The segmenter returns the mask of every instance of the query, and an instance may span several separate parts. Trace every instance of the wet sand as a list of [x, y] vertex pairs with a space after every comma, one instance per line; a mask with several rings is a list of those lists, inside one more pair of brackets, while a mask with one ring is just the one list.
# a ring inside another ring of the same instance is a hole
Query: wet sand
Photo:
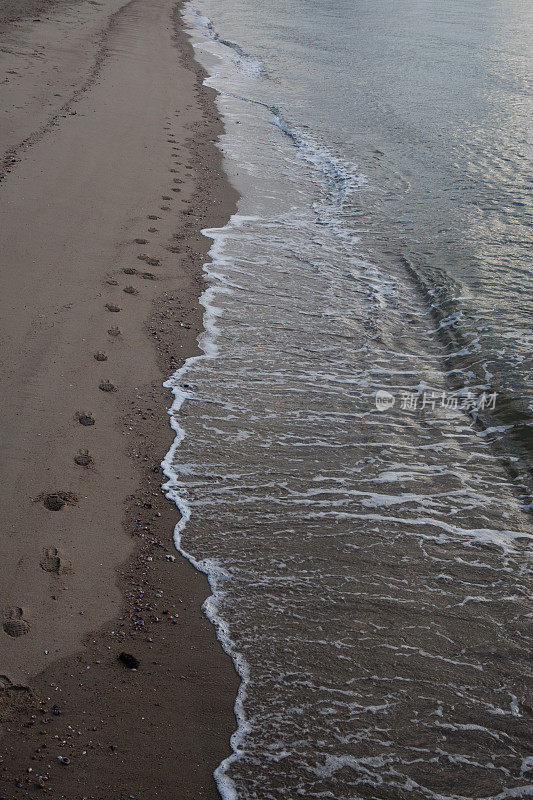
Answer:
[[[3, 536], [0, 540], [0, 640], [0, 798], [32, 797], [41, 785], [55, 798], [179, 798], [218, 797], [211, 772], [229, 750], [237, 679], [200, 607], [209, 591], [206, 581], [173, 551], [172, 532], [179, 512], [162, 494], [160, 463], [173, 438], [165, 412], [173, 399], [161, 383], [195, 350], [202, 317], [198, 306], [202, 263], [209, 245], [200, 228], [223, 224], [233, 209], [236, 195], [226, 181], [214, 142], [221, 129], [211, 92], [202, 87], [202, 75], [180, 26], [179, 9], [169, 0], [108, 0], [47, 6], [38, 23], [26, 18], [2, 28], [2, 125], [0, 331], [3, 412], [0, 427]], [[133, 671], [118, 660], [121, 651], [135, 655], [140, 667]], [[8, 5], [0, 22], [14, 17], [15, 4]]]

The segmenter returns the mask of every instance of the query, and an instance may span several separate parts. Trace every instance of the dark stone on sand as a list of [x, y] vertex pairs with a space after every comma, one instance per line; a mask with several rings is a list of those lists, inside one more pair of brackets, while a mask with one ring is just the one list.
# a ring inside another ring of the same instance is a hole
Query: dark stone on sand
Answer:
[[95, 424], [95, 420], [93, 416], [89, 413], [82, 412], [78, 412], [76, 416], [81, 425], [87, 426], [91, 426]]
[[134, 656], [125, 652], [121, 652], [118, 657], [118, 660], [126, 667], [130, 669], [137, 669], [140, 664], [139, 660]]

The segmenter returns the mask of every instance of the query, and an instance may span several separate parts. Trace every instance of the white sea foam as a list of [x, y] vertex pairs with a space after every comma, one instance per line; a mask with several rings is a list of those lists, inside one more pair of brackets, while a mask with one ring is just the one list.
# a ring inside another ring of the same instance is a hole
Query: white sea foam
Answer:
[[[204, 229], [201, 234], [212, 239], [213, 243], [208, 254], [211, 260], [203, 266], [208, 284], [199, 301], [205, 310], [203, 319], [204, 331], [199, 337], [199, 345], [204, 352], [200, 355], [189, 357], [185, 362], [163, 385], [171, 390], [175, 398], [169, 411], [170, 424], [176, 435], [170, 449], [161, 465], [167, 481], [162, 487], [167, 497], [177, 505], [181, 516], [174, 530], [174, 540], [176, 548], [196, 569], [206, 574], [212, 594], [203, 604], [204, 612], [215, 628], [217, 636], [224, 650], [232, 659], [241, 681], [234, 707], [237, 724], [237, 728], [230, 740], [233, 753], [219, 765], [214, 774], [220, 794], [224, 800], [236, 800], [237, 794], [233, 781], [227, 776], [228, 767], [239, 757], [242, 742], [249, 728], [244, 709], [247, 682], [249, 678], [249, 667], [241, 653], [237, 651], [226, 623], [219, 613], [219, 602], [224, 593], [224, 581], [228, 579], [228, 574], [216, 559], [197, 559], [182, 545], [183, 532], [191, 517], [192, 510], [183, 486], [178, 480], [174, 464], [179, 460], [177, 451], [186, 435], [186, 430], [178, 421], [179, 411], [192, 394], [181, 386], [191, 366], [202, 360], [216, 359], [218, 352], [217, 340], [218, 334], [217, 319], [223, 311], [216, 301], [218, 293], [227, 293], [232, 290], [224, 283], [223, 274], [218, 268], [224, 265], [223, 251], [226, 231], [231, 228], [238, 227], [247, 220], [235, 213], [225, 227], [218, 229]], [[216, 272], [210, 265], [217, 265]]]

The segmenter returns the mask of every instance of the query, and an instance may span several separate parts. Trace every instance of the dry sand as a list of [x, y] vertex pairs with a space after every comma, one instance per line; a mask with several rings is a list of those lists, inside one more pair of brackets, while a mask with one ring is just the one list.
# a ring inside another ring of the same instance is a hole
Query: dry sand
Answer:
[[[209, 590], [204, 579], [179, 557], [172, 561], [172, 530], [179, 513], [162, 495], [160, 463], [173, 438], [165, 412], [172, 398], [161, 382], [194, 351], [202, 320], [197, 300], [208, 242], [200, 234], [201, 227], [223, 224], [233, 209], [235, 195], [222, 173], [220, 156], [213, 143], [221, 129], [210, 91], [201, 86], [203, 77], [180, 26], [179, 9], [171, 0], [87, 0], [73, 4], [41, 5], [41, 22], [28, 19], [2, 26], [2, 84], [0, 251], [0, 344], [3, 406], [0, 422], [2, 533], [0, 540], [0, 706], [0, 798], [33, 797], [41, 784], [53, 798], [216, 798], [212, 771], [229, 750], [237, 679], [200, 607]], [[122, 650], [135, 655], [141, 666], [133, 672], [117, 660]], [[9, 1], [0, 20], [15, 18], [22, 4]]]

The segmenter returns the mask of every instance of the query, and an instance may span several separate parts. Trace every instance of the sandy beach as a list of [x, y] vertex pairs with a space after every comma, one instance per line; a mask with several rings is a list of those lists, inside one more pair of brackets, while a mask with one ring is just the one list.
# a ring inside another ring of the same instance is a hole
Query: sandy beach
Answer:
[[[181, 27], [179, 8], [170, 0], [92, 0], [76, 3], [9, 3], [2, 13], [2, 113], [0, 334], [3, 412], [0, 424], [3, 533], [1, 540], [0, 798], [32, 797], [40, 786], [57, 798], [179, 798], [218, 797], [211, 772], [229, 751], [237, 678], [200, 606], [210, 591], [204, 578], [174, 552], [172, 534], [179, 512], [162, 494], [160, 464], [174, 437], [165, 414], [173, 399], [161, 383], [195, 350], [202, 319], [198, 302], [208, 241], [199, 233], [203, 227], [223, 224], [233, 209], [236, 195], [223, 176], [220, 154], [214, 143], [221, 130], [212, 92], [202, 86], [203, 76]], [[140, 667], [132, 671], [118, 659], [123, 651], [136, 657]]]

